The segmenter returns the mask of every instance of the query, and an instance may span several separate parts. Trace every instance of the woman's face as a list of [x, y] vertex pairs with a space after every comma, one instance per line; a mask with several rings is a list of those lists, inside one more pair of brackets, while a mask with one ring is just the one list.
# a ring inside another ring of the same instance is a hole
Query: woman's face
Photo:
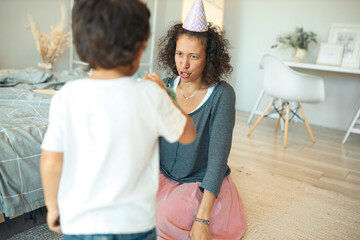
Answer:
[[194, 37], [190, 37], [186, 35], [181, 35], [178, 39], [176, 45], [175, 57], [175, 61], [178, 73], [181, 79], [184, 83], [191, 82], [197, 82], [202, 80], [202, 74], [206, 64], [206, 57], [205, 44], [202, 43], [200, 39]]

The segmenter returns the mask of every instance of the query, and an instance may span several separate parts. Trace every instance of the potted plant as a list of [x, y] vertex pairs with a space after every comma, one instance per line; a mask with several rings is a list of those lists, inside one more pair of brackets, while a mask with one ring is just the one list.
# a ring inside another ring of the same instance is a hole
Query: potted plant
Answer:
[[272, 46], [273, 47], [281, 46], [284, 47], [290, 47], [295, 49], [293, 59], [296, 61], [302, 62], [305, 58], [307, 54], [308, 49], [308, 45], [312, 42], [317, 43], [316, 36], [315, 32], [309, 31], [304, 31], [303, 27], [296, 27], [295, 32], [290, 34], [288, 34], [282, 37], [278, 37], [277, 40], [278, 43]]

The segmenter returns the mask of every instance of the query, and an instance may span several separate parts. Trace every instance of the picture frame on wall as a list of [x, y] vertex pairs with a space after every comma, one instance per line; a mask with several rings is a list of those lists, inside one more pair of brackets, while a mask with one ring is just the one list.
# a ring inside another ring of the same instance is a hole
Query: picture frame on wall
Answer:
[[359, 68], [360, 64], [360, 25], [342, 24], [332, 24], [328, 40], [329, 43], [333, 43], [344, 44], [344, 48], [341, 66], [346, 67]]
[[318, 54], [316, 63], [319, 64], [323, 65], [340, 66], [342, 62], [343, 55], [344, 49], [344, 44], [334, 43], [321, 43], [320, 45], [319, 52]]

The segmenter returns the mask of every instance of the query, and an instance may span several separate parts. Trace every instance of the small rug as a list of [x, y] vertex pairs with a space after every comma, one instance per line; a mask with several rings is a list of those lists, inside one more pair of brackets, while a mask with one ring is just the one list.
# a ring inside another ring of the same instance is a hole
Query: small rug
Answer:
[[321, 240], [325, 239], [348, 240], [360, 240], [360, 200], [345, 196], [341, 194], [331, 191], [322, 189], [300, 181], [275, 174], [270, 173], [252, 164], [247, 164], [243, 166], [232, 167], [232, 178], [237, 188], [243, 202], [248, 223], [247, 230], [242, 240], [308, 240]]
[[61, 234], [58, 234], [49, 230], [47, 224], [44, 224], [37, 226], [26, 231], [15, 235], [8, 239], [9, 240], [61, 240], [63, 239]]

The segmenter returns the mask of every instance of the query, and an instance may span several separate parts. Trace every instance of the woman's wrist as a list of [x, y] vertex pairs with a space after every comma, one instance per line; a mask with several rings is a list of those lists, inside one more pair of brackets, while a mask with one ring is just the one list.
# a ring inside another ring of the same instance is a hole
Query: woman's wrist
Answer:
[[210, 219], [213, 203], [212, 199], [210, 202], [208, 200], [210, 199], [206, 198], [204, 199], [203, 199], [201, 203], [197, 213], [195, 217], [201, 219], [208, 220]]
[[201, 219], [208, 220], [210, 219], [212, 207], [206, 206], [205, 208], [204, 204], [202, 207], [200, 207], [195, 217]]
[[210, 222], [210, 218], [213, 205], [216, 199], [216, 196], [212, 193], [209, 191], [205, 189], [204, 192], [204, 194], [197, 213], [195, 219], [194, 217], [194, 221], [202, 223], [208, 226], [209, 226]]
[[208, 226], [210, 225], [210, 220], [207, 220], [195, 217], [193, 220], [195, 222], [199, 222]]

